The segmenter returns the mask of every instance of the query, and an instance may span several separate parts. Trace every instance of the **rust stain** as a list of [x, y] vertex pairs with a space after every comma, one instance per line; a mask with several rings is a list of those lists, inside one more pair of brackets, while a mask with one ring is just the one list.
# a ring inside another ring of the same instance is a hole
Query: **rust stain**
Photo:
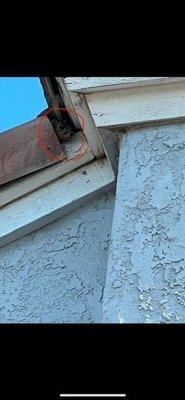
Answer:
[[[5, 132], [0, 135], [0, 185], [1, 185], [10, 181], [38, 170], [55, 163], [57, 161], [51, 159], [46, 152], [42, 151], [37, 142], [37, 137], [38, 127], [40, 123], [40, 117]], [[60, 143], [48, 118], [44, 118], [42, 122], [44, 130], [44, 140], [46, 148], [56, 157], [65, 158], [61, 148]]]

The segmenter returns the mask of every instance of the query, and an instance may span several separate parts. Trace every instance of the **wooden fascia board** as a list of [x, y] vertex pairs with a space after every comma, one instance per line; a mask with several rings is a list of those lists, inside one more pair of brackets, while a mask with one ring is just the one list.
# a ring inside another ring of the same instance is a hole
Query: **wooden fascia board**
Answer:
[[123, 89], [98, 92], [85, 95], [86, 100], [97, 128], [115, 127], [164, 121], [180, 119], [185, 118], [185, 81], [180, 82], [157, 85], [153, 85]]
[[93, 92], [114, 90], [121, 89], [125, 89], [133, 87], [142, 86], [154, 85], [167, 84], [177, 82], [185, 81], [185, 77], [66, 77], [65, 82], [68, 92], [85, 93], [85, 94]]
[[80, 207], [93, 198], [98, 194], [102, 192], [106, 192], [114, 188], [115, 180], [115, 176], [111, 167], [107, 159], [105, 158], [101, 160], [97, 160], [74, 171], [51, 183], [47, 186], [40, 189], [9, 204], [0, 211], [0, 247], [1, 247], [30, 233], [48, 224]]

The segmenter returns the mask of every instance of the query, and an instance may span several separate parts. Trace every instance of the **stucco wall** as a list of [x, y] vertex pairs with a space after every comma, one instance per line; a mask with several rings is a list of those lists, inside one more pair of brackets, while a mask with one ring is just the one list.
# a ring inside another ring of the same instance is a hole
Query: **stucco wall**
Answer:
[[32, 323], [43, 322], [63, 323], [72, 322], [83, 323], [100, 321], [102, 295], [105, 281], [110, 234], [114, 201], [114, 195], [111, 193], [100, 197], [85, 206], [45, 227], [7, 246], [0, 249], [0, 322], [6, 323], [15, 322]]
[[174, 124], [143, 127], [135, 127], [122, 136], [120, 151], [119, 167], [116, 197], [111, 238], [110, 253], [103, 302], [103, 322], [150, 323], [178, 323], [185, 322], [185, 123], [179, 122]]

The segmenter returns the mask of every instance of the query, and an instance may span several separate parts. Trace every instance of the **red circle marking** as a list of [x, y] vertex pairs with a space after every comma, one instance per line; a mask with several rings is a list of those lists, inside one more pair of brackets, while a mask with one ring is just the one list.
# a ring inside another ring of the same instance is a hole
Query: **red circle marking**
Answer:
[[[82, 158], [82, 156], [86, 153], [88, 148], [84, 149], [86, 150], [82, 152], [84, 144], [86, 144], [86, 137], [84, 127], [85, 129], [85, 121], [84, 117], [80, 114], [75, 112], [74, 110], [68, 108], [64, 108], [60, 107], [62, 108], [52, 108], [47, 111], [46, 112], [40, 119], [40, 121], [38, 125], [38, 130], [36, 134], [36, 139], [38, 144], [41, 149], [47, 156], [51, 161], [58, 162], [62, 161], [65, 163]], [[78, 155], [72, 158], [66, 157], [62, 151], [60, 155], [54, 155], [50, 149], [48, 149], [45, 143], [45, 133], [42, 124], [43, 121], [51, 111], [66, 111], [73, 114], [78, 116], [81, 121], [81, 131], [80, 135], [81, 141], [81, 145], [78, 150]]]

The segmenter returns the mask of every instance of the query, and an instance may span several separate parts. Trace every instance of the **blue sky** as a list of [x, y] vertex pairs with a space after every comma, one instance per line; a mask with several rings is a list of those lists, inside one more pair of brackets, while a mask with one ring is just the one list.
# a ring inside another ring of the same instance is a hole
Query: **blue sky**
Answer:
[[33, 119], [43, 110], [48, 107], [43, 92], [40, 82], [39, 78], [29, 77], [14, 77], [4, 78], [0, 77], [0, 133], [7, 130]]

